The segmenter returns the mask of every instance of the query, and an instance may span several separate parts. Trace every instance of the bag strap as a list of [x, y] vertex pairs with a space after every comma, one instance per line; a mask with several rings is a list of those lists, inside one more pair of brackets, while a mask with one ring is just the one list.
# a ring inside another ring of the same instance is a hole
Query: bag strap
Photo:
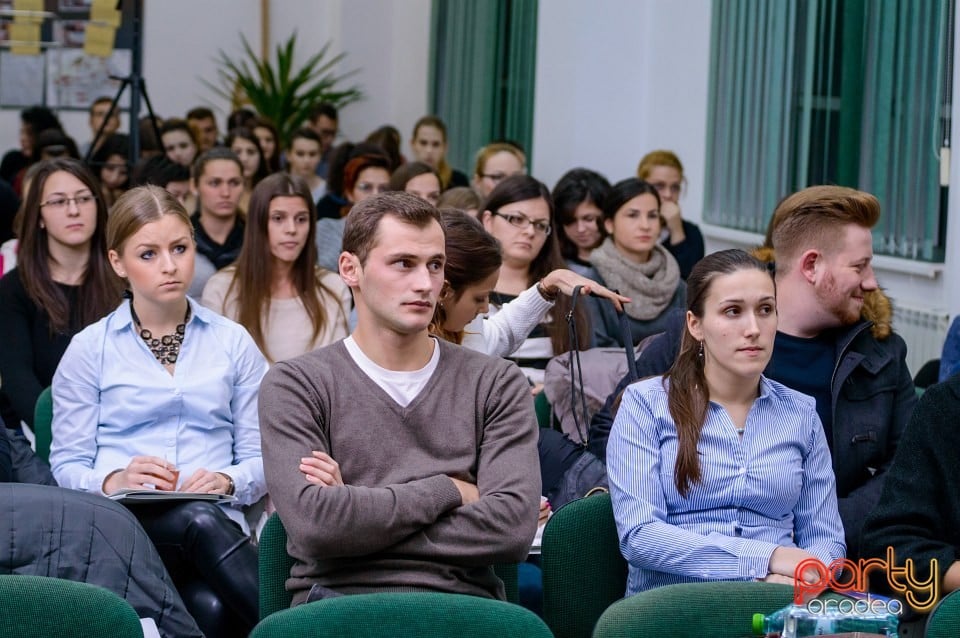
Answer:
[[[587, 408], [580, 357], [580, 345], [576, 327], [576, 320], [575, 311], [582, 292], [582, 286], [575, 286], [571, 295], [571, 307], [566, 316], [568, 326], [570, 349], [568, 353], [571, 387], [571, 406], [575, 427], [584, 445], [586, 444], [589, 424], [580, 422], [586, 420]], [[629, 318], [625, 312], [617, 310], [621, 340], [624, 345], [630, 378], [633, 382], [639, 378]], [[577, 414], [577, 399], [578, 393], [581, 412]], [[577, 388], [579, 382], [579, 393]]]

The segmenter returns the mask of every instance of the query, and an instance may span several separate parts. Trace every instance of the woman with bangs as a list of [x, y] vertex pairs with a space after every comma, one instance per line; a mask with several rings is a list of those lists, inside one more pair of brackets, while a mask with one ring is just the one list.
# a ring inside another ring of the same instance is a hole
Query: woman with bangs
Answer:
[[602, 222], [602, 207], [610, 191], [610, 185], [606, 178], [591, 170], [583, 168], [575, 168], [564, 174], [555, 186], [552, 194], [555, 205], [555, 222], [561, 253], [572, 270], [589, 277], [592, 273], [589, 254], [596, 249], [607, 235]]
[[243, 247], [236, 264], [217, 273], [207, 283], [201, 300], [204, 305], [245, 326], [269, 362], [276, 362], [295, 357], [343, 338], [348, 334], [347, 318], [351, 302], [350, 292], [337, 274], [317, 267], [316, 217], [310, 189], [301, 178], [278, 172], [266, 178], [257, 185], [251, 196]]

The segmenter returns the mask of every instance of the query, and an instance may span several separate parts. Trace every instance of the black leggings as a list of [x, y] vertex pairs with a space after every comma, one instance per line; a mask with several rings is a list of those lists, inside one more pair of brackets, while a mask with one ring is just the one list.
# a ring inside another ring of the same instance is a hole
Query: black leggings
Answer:
[[246, 635], [257, 622], [259, 599], [257, 550], [240, 528], [218, 505], [204, 501], [139, 504], [130, 507], [153, 542], [187, 606], [208, 638], [223, 635]]

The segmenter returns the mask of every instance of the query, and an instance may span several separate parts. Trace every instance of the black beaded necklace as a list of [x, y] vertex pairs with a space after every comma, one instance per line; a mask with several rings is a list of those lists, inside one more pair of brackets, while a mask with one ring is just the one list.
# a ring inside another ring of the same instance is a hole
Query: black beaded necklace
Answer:
[[154, 338], [150, 330], [143, 328], [135, 309], [131, 298], [130, 303], [131, 315], [139, 330], [139, 335], [155, 357], [163, 365], [176, 364], [185, 333], [185, 327], [190, 317], [190, 307], [188, 302], [183, 323], [178, 325], [173, 334], [162, 336], [158, 338]]

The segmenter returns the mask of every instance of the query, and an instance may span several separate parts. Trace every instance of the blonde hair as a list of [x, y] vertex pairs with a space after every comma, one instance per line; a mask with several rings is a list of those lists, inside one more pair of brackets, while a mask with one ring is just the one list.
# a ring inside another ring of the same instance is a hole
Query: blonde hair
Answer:
[[669, 150], [660, 149], [652, 151], [643, 156], [638, 165], [637, 170], [637, 178], [646, 181], [655, 166], [666, 166], [678, 170], [683, 180], [684, 178], [684, 171], [683, 166], [676, 154]]
[[482, 148], [477, 154], [475, 163], [474, 176], [479, 178], [483, 174], [486, 162], [493, 156], [499, 153], [504, 152], [511, 154], [517, 158], [524, 170], [526, 169], [526, 158], [524, 153], [514, 145], [506, 143], [497, 142], [488, 145]]
[[164, 188], [153, 185], [145, 185], [128, 190], [113, 205], [107, 223], [107, 248], [121, 255], [125, 242], [145, 225], [159, 220], [165, 215], [177, 215], [190, 230], [191, 239], [193, 239], [193, 226], [189, 216], [177, 198]]

